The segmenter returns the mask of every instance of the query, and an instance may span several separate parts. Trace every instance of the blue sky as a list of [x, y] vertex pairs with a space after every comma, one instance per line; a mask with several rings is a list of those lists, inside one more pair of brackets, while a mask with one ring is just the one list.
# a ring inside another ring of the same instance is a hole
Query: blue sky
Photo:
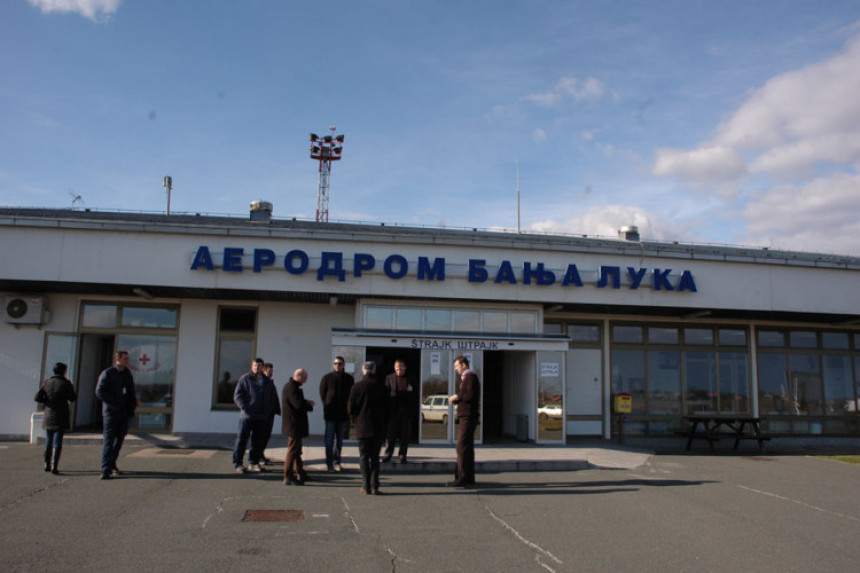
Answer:
[[275, 217], [314, 218], [318, 172], [308, 153], [308, 133], [325, 133], [332, 124], [346, 137], [343, 159], [332, 168], [330, 220], [515, 229], [518, 163], [522, 230], [612, 236], [622, 225], [637, 224], [644, 239], [736, 244], [860, 255], [860, 3], [854, 0], [426, 1], [393, 0], [306, 2], [255, 0], [5, 0], [0, 13], [0, 205], [63, 207], [75, 206], [101, 210], [166, 211], [163, 176], [173, 176], [171, 211], [244, 215], [255, 198], [273, 202]]

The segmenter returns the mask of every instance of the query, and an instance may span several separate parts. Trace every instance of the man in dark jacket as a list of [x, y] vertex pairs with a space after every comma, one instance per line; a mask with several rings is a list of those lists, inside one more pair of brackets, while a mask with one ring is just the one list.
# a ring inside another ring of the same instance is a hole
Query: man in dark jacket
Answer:
[[304, 369], [298, 368], [283, 389], [281, 402], [282, 410], [282, 435], [289, 437], [284, 465], [284, 485], [303, 485], [309, 478], [303, 467], [302, 454], [302, 439], [308, 436], [309, 432], [308, 412], [312, 411], [315, 402], [311, 400], [306, 400], [301, 386], [307, 381], [308, 374]]
[[101, 373], [97, 382], [95, 393], [97, 398], [102, 401], [103, 426], [103, 445], [101, 465], [101, 479], [108, 479], [113, 475], [120, 475], [116, 463], [128, 429], [129, 419], [133, 417], [137, 404], [133, 377], [128, 367], [129, 363], [129, 353], [124, 350], [118, 350], [114, 356], [115, 364]]
[[[58, 361], [53, 368], [54, 376], [44, 382], [37, 394], [35, 399], [44, 405], [43, 427], [46, 432], [46, 438], [44, 456], [44, 470], [59, 475], [58, 464], [61, 455], [64, 432], [70, 428], [70, 413], [69, 402], [76, 401], [76, 394], [71, 381], [66, 378], [67, 365]], [[53, 467], [51, 463], [53, 459]]]
[[455, 480], [446, 483], [447, 486], [458, 487], [467, 487], [475, 483], [475, 470], [474, 433], [479, 421], [481, 392], [478, 378], [470, 369], [469, 359], [461, 355], [454, 359], [454, 369], [460, 376], [461, 380], [458, 393], [449, 397], [449, 402], [456, 405], [456, 414], [459, 425], [459, 430], [456, 449], [457, 453], [457, 462]]
[[379, 476], [380, 468], [379, 454], [386, 434], [387, 425], [388, 399], [385, 387], [374, 378], [376, 367], [375, 362], [365, 362], [362, 368], [363, 378], [352, 387], [348, 400], [348, 412], [354, 423], [355, 434], [358, 439], [358, 446], [360, 458], [360, 466], [363, 482], [361, 493], [378, 495], [380, 484]]
[[385, 377], [385, 385], [389, 398], [390, 410], [388, 432], [388, 442], [382, 462], [390, 461], [394, 451], [396, 441], [400, 442], [398, 454], [401, 463], [406, 463], [409, 443], [411, 437], [413, 416], [418, 404], [417, 391], [408, 377], [405, 362], [401, 359], [396, 359], [394, 366], [394, 372]]
[[345, 371], [345, 359], [341, 356], [337, 356], [334, 360], [334, 370], [323, 377], [320, 383], [320, 396], [323, 404], [325, 425], [325, 442], [326, 464], [329, 471], [342, 471], [341, 456], [343, 441], [349, 426], [349, 417], [347, 411], [347, 401], [354, 382], [354, 377]]
[[237, 437], [233, 452], [233, 466], [239, 474], [247, 471], [243, 464], [244, 453], [250, 436], [251, 442], [251, 448], [249, 454], [249, 470], [255, 472], [263, 471], [260, 463], [265, 445], [267, 424], [270, 416], [278, 407], [277, 391], [272, 380], [265, 376], [263, 359], [257, 358], [251, 363], [251, 370], [240, 378], [234, 391], [234, 402], [240, 411]]

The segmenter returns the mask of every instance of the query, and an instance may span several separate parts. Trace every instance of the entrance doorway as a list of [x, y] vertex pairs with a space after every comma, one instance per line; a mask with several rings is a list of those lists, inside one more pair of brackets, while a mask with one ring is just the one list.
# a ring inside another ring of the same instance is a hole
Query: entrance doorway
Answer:
[[394, 362], [401, 359], [406, 363], [406, 373], [413, 387], [416, 397], [414, 401], [415, 405], [415, 412], [413, 413], [410, 443], [418, 442], [420, 417], [419, 410], [419, 382], [421, 358], [421, 350], [408, 348], [372, 347], [367, 347], [365, 353], [365, 360], [374, 362], [377, 366], [376, 376], [379, 381], [384, 381], [385, 377], [394, 372]]
[[77, 383], [77, 401], [73, 403], [75, 410], [73, 418], [74, 422], [73, 430], [101, 430], [102, 424], [101, 402], [95, 398], [96, 384], [101, 371], [111, 365], [114, 349], [115, 339], [114, 335], [92, 334], [82, 334], [80, 346], [79, 366], [76, 379]]

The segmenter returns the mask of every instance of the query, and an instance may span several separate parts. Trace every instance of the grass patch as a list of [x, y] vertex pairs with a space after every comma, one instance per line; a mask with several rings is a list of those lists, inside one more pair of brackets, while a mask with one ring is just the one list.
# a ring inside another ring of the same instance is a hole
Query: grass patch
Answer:
[[860, 455], [835, 455], [831, 456], [818, 456], [822, 458], [852, 464], [860, 464]]

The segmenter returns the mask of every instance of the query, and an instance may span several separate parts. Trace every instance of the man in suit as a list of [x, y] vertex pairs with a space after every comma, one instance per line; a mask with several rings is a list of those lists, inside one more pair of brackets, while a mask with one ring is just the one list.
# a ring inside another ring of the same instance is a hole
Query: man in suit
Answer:
[[307, 381], [308, 375], [306, 370], [300, 368], [295, 371], [293, 375], [283, 388], [281, 404], [282, 408], [282, 434], [288, 437], [288, 442], [284, 468], [284, 485], [303, 485], [309, 478], [303, 467], [302, 454], [302, 440], [309, 435], [308, 412], [312, 411], [315, 402], [311, 400], [306, 400], [301, 386]]
[[396, 359], [394, 366], [394, 372], [385, 377], [385, 386], [389, 396], [390, 411], [388, 433], [388, 442], [382, 462], [389, 462], [393, 455], [396, 441], [400, 441], [398, 455], [401, 463], [407, 463], [407, 453], [412, 430], [412, 419], [417, 406], [417, 393], [411, 381], [408, 377], [405, 362], [401, 359]]
[[461, 355], [454, 359], [454, 369], [460, 376], [461, 380], [458, 393], [449, 396], [449, 402], [456, 405], [456, 414], [459, 424], [459, 429], [456, 449], [457, 453], [457, 467], [454, 481], [445, 483], [450, 487], [467, 487], [475, 484], [474, 433], [479, 421], [481, 392], [478, 378], [470, 369], [469, 359]]
[[360, 458], [360, 466], [363, 482], [361, 493], [378, 495], [380, 483], [379, 478], [380, 467], [379, 454], [386, 434], [388, 405], [386, 388], [375, 379], [376, 366], [374, 362], [364, 362], [362, 369], [363, 376], [359, 382], [352, 386], [347, 405], [349, 415], [353, 420]]
[[114, 353], [114, 365], [104, 370], [100, 375], [97, 382], [95, 393], [97, 398], [102, 401], [102, 409], [104, 429], [103, 434], [103, 445], [101, 465], [101, 479], [108, 479], [121, 473], [116, 464], [123, 443], [128, 431], [129, 419], [133, 418], [137, 404], [133, 377], [129, 369], [129, 353], [123, 349]]

